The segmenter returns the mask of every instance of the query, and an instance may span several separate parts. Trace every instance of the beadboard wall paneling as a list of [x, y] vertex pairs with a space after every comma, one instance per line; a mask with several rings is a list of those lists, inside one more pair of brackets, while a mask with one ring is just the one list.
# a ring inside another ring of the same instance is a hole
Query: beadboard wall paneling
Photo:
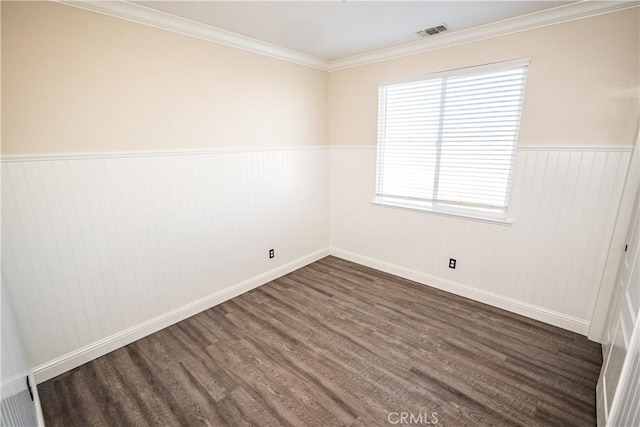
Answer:
[[0, 402], [0, 425], [14, 427], [22, 427], [45, 426], [38, 418], [38, 410], [35, 403], [32, 400], [26, 382], [27, 373], [24, 375], [2, 383], [2, 398]]
[[[332, 148], [330, 155], [330, 221], [332, 253], [337, 255], [516, 312], [581, 333], [586, 335], [597, 295], [630, 155], [630, 148], [611, 147], [593, 148], [568, 147], [559, 149], [541, 147], [520, 149], [517, 153], [510, 211], [511, 226], [372, 205], [375, 182], [376, 151], [374, 146], [344, 146]], [[457, 258], [457, 269], [448, 269], [448, 258]]]
[[[1, 329], [0, 334], [1, 342], [0, 349], [1, 373], [0, 392], [0, 426], [30, 426], [43, 425], [39, 411], [40, 406], [35, 404], [31, 398], [26, 379], [29, 374], [30, 363], [24, 351], [19, 329], [16, 321], [12, 304], [4, 283], [0, 283], [1, 295], [0, 325]], [[31, 388], [36, 393], [34, 400], [38, 399], [36, 387]], [[32, 377], [30, 384], [34, 384]]]
[[[47, 374], [36, 376], [41, 381], [100, 354], [94, 343], [109, 343], [110, 337], [118, 337], [118, 346], [140, 337], [141, 331], [135, 327], [156, 318], [167, 324], [166, 314], [188, 305], [191, 314], [233, 293], [228, 290], [240, 284], [243, 290], [261, 283], [247, 281], [278, 269], [295, 268], [298, 261], [328, 248], [328, 153], [325, 147], [311, 147], [184, 153], [136, 153], [128, 158], [125, 154], [16, 158], [4, 158], [2, 165], [2, 251], [3, 279], [14, 303], [25, 346], [34, 366], [46, 366], [69, 357], [73, 358]], [[268, 259], [269, 248], [275, 248], [275, 259]], [[123, 338], [123, 330], [137, 333]]]

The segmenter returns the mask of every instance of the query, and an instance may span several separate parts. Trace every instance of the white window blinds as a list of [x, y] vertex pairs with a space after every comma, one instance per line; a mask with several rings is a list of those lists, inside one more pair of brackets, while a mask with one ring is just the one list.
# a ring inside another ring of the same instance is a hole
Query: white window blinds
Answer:
[[519, 61], [454, 71], [436, 75], [422, 80], [383, 86], [379, 90], [378, 158], [377, 167], [376, 200], [388, 204], [438, 206], [445, 206], [503, 213], [507, 211], [515, 147], [518, 133], [527, 69], [526, 62]]

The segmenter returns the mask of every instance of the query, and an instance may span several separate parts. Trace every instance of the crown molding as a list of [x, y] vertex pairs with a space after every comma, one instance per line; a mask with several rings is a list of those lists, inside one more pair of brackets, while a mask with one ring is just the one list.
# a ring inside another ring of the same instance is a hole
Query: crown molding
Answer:
[[124, 0], [109, 1], [53, 0], [58, 3], [182, 34], [305, 66], [329, 72], [365, 65], [486, 39], [603, 14], [619, 11], [640, 6], [638, 1], [596, 1], [586, 0], [476, 27], [444, 34], [438, 36], [337, 60], [329, 61], [211, 26], [166, 13]]
[[146, 25], [205, 40], [301, 65], [325, 71], [329, 69], [329, 61], [245, 36], [232, 32], [153, 9], [137, 4], [131, 3], [125, 0], [110, 1], [54, 0], [54, 2]]
[[597, 1], [585, 0], [578, 2], [495, 22], [480, 26], [444, 34], [396, 46], [332, 61], [329, 62], [329, 71], [335, 71], [431, 51], [444, 48], [519, 32], [608, 13], [614, 12], [639, 6], [640, 2], [636, 1]]

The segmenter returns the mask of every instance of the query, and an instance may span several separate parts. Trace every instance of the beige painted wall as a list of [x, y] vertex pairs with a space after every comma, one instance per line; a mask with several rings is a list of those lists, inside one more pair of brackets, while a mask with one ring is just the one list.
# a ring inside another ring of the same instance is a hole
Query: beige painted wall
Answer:
[[531, 57], [519, 141], [519, 145], [631, 145], [634, 141], [639, 112], [638, 102], [640, 49], [639, 42], [639, 8], [594, 17], [430, 52], [331, 73], [329, 77], [329, 103], [330, 143], [337, 145], [363, 145], [376, 144], [377, 110], [377, 88], [379, 82], [410, 78], [434, 72], [527, 57]]
[[50, 2], [3, 2], [2, 9], [2, 154], [180, 149], [219, 147], [314, 145], [327, 144], [327, 73], [166, 31]]
[[330, 144], [334, 145], [376, 144], [377, 88], [379, 82], [413, 77], [439, 71], [526, 57], [531, 59], [519, 144], [524, 145], [631, 145], [638, 119], [639, 55], [639, 16], [637, 8], [345, 70], [327, 73], [193, 38], [49, 2], [2, 2], [2, 154], [111, 151]]

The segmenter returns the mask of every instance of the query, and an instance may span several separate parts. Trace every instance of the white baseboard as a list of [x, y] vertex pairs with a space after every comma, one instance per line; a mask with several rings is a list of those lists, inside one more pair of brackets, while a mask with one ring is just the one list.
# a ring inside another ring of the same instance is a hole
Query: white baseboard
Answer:
[[584, 335], [588, 332], [589, 322], [584, 320], [465, 285], [453, 282], [411, 269], [332, 247], [317, 251], [220, 291], [93, 343], [34, 368], [33, 373], [34, 384], [41, 383], [99, 357], [212, 307], [258, 287], [302, 267], [321, 259], [329, 254], [350, 261], [458, 295], [528, 317]]
[[41, 403], [38, 391], [37, 385], [33, 371], [29, 372], [30, 382], [34, 398], [34, 402], [36, 407], [37, 427], [45, 427], [44, 417], [43, 415]]
[[426, 285], [480, 302], [518, 314], [586, 336], [589, 328], [589, 321], [570, 316], [551, 310], [466, 285], [454, 282], [414, 270], [337, 248], [331, 246], [330, 254], [337, 257]]
[[33, 371], [34, 378], [37, 384], [41, 383], [99, 357], [194, 315], [260, 286], [329, 255], [329, 249], [325, 248], [302, 257], [254, 277], [159, 316], [110, 336], [36, 367]]

